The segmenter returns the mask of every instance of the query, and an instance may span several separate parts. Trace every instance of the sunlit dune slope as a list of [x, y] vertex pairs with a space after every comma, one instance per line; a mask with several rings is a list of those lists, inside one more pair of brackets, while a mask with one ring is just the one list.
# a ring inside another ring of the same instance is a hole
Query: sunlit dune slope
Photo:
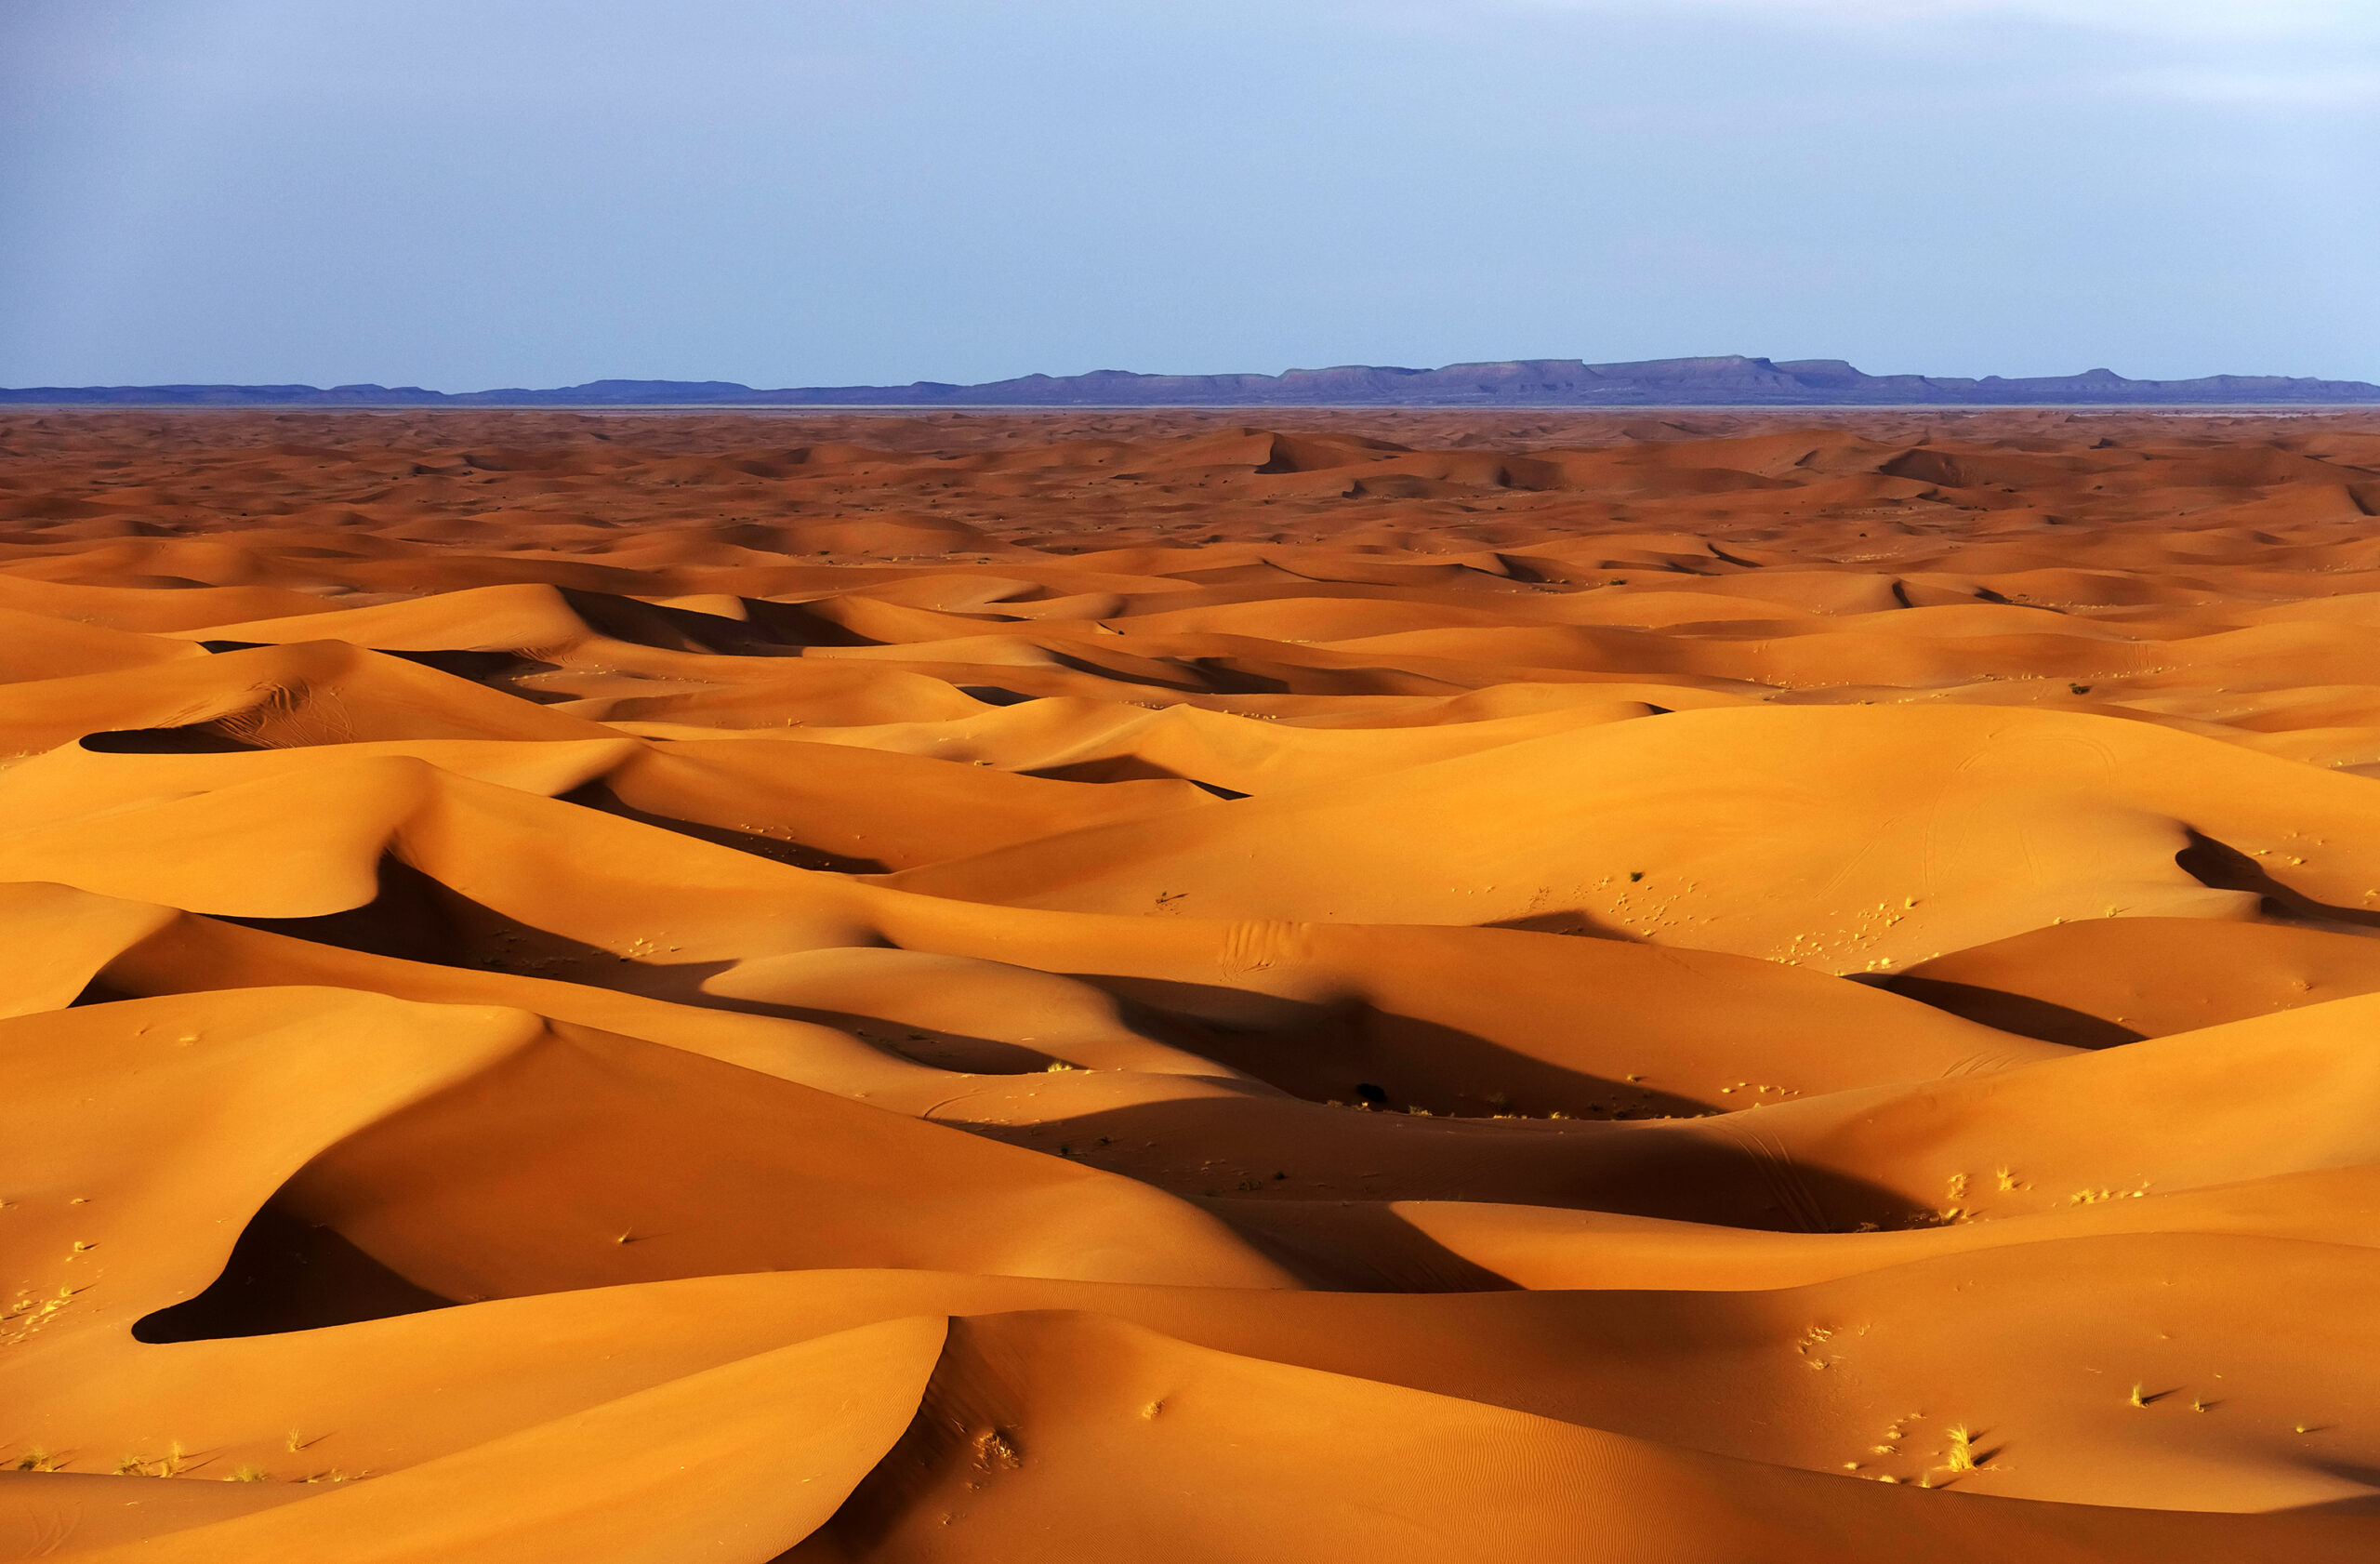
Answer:
[[1022, 1558], [1774, 1561], [2365, 1561], [2380, 1545], [2380, 428], [2368, 416], [1874, 412], [1840, 416], [1355, 413], [771, 416], [13, 414], [0, 421], [0, 1559], [526, 1564], [989, 1564]]

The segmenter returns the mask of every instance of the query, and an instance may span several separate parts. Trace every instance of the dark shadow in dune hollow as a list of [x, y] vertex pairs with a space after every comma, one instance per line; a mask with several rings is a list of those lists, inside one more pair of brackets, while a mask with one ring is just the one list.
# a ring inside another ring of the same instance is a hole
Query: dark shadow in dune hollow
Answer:
[[268, 1202], [244, 1229], [222, 1273], [197, 1296], [144, 1317], [131, 1328], [136, 1341], [157, 1344], [263, 1335], [383, 1319], [452, 1306], [455, 1301], [421, 1289], [371, 1257], [331, 1228], [312, 1226]]
[[1702, 1116], [1713, 1111], [1708, 1104], [1636, 1082], [1616, 1080], [1517, 1053], [1488, 1039], [1444, 1024], [1381, 1010], [1355, 998], [1307, 1001], [1222, 986], [1096, 974], [1069, 974], [1122, 1000], [1128, 1020], [1147, 1034], [1311, 1101], [1463, 1117], [1565, 1115], [1576, 1119], [1644, 1119]]
[[263, 748], [236, 738], [213, 722], [162, 728], [104, 731], [85, 735], [78, 742], [80, 748], [89, 752], [109, 754], [181, 754], [254, 752]]
[[2093, 1015], [2033, 997], [1978, 986], [1911, 975], [1883, 976], [1871, 985], [1995, 1029], [2059, 1044], [2096, 1050], [2140, 1041], [2144, 1034]]
[[1027, 1124], [972, 1123], [971, 1133], [1131, 1177], [1187, 1199], [1375, 1202], [1406, 1200], [1470, 1201], [1610, 1213], [1761, 1231], [1841, 1234], [1935, 1225], [1937, 1219], [1896, 1191], [1831, 1169], [1803, 1164], [1760, 1138], [1758, 1130], [1699, 1124], [1665, 1134], [1662, 1125], [1423, 1117], [1288, 1104], [1256, 1115], [1246, 1099], [1197, 1098], [1136, 1104]]
[[600, 778], [560, 796], [561, 801], [663, 829], [709, 844], [722, 846], [803, 869], [851, 874], [882, 874], [890, 872], [889, 867], [878, 859], [851, 856], [792, 841], [646, 812], [623, 802]]
[[2325, 904], [2276, 880], [2254, 856], [2194, 829], [2188, 830], [2189, 845], [2175, 855], [2175, 864], [2209, 888], [2252, 893], [2262, 898], [2261, 908], [2266, 916], [2297, 921], [2342, 926], [2354, 933], [2380, 929], [2380, 911]]

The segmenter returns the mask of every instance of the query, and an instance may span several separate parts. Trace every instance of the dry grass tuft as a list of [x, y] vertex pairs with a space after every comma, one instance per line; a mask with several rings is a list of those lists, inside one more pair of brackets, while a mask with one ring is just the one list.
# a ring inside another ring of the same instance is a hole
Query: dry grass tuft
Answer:
[[982, 1472], [1021, 1469], [1024, 1464], [1022, 1453], [1004, 1430], [989, 1429], [979, 1433], [972, 1442], [975, 1466]]

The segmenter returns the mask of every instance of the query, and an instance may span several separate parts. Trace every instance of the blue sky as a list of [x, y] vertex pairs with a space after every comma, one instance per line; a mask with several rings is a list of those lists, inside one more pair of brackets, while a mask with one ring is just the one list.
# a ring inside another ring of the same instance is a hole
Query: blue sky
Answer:
[[1610, 360], [1727, 351], [1846, 358], [1873, 372], [2055, 374], [2104, 364], [2138, 377], [2271, 371], [2380, 380], [2380, 0], [6, 0], [0, 7], [0, 384], [371, 380], [458, 390], [623, 376], [829, 385], [1118, 368], [1189, 372], [1549, 356]]

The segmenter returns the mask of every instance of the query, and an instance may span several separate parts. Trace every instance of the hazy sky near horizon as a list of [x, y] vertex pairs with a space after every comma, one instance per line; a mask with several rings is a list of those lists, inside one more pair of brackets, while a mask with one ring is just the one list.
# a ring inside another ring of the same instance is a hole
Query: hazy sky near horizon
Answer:
[[601, 377], [731, 379], [761, 386], [960, 380], [1112, 367], [1183, 373], [1532, 357], [1842, 356], [1874, 373], [2290, 373], [2380, 380], [2380, 0], [0, 0], [0, 384], [376, 381], [450, 390], [569, 384]]

